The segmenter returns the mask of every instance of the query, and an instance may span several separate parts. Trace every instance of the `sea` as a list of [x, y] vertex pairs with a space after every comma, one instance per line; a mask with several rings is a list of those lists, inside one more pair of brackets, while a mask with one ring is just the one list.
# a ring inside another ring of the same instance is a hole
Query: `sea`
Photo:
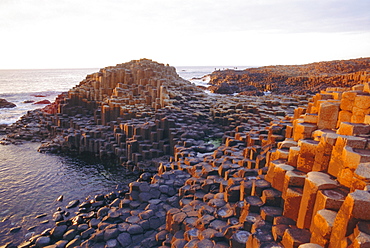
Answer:
[[[77, 158], [61, 155], [45, 154], [36, 152], [41, 143], [32, 143], [26, 142], [19, 145], [0, 145], [0, 246], [10, 242], [17, 245], [28, 238], [53, 226], [52, 215], [58, 207], [64, 207], [69, 201], [77, 199], [89, 199], [98, 194], [107, 194], [136, 179], [127, 175], [122, 167], [115, 165], [88, 161]], [[33, 104], [38, 101], [47, 100], [53, 102], [57, 95], [68, 90], [78, 84], [89, 74], [99, 71], [96, 67], [87, 69], [56, 69], [0, 70], [0, 97], [17, 105], [13, 108], [0, 108], [0, 124], [12, 124], [28, 111], [44, 107], [46, 104]], [[179, 75], [197, 85], [206, 86], [209, 81], [209, 74], [215, 70], [228, 68], [237, 69], [245, 69], [249, 66], [179, 66], [175, 68]], [[63, 202], [55, 201], [59, 196], [63, 196]], [[16, 227], [21, 227], [18, 231], [9, 231]], [[42, 214], [47, 216], [40, 218], [35, 217]], [[0, 139], [5, 137], [0, 135]]]

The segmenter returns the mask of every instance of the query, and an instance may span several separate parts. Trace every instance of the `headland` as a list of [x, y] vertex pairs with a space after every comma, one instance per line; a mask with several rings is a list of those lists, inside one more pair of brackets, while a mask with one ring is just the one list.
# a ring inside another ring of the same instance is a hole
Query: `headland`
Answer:
[[248, 95], [263, 95], [263, 92], [269, 91], [274, 94], [280, 95], [303, 94], [314, 94], [329, 87], [350, 87], [356, 84], [367, 83], [370, 79], [370, 58], [357, 58], [359, 59], [328, 61], [301, 65], [279, 65], [245, 69], [245, 70], [221, 70], [213, 72], [210, 76], [211, 77], [209, 91], [216, 93], [227, 94], [236, 93]]

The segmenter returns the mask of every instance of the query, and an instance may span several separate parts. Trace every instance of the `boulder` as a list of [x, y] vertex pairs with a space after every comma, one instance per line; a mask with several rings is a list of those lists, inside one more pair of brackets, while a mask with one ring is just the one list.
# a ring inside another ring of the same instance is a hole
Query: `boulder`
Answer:
[[17, 106], [13, 103], [9, 102], [5, 99], [0, 99], [0, 108], [13, 108]]

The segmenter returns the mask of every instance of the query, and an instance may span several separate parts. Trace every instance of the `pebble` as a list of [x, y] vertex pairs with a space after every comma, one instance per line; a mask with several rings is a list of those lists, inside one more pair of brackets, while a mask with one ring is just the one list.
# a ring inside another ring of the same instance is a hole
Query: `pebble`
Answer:
[[44, 247], [50, 244], [51, 242], [51, 241], [50, 237], [46, 236], [42, 236], [38, 238], [37, 239], [35, 243], [36, 246], [39, 247]]
[[77, 205], [81, 202], [78, 200], [72, 200], [74, 201], [70, 201], [66, 207], [68, 209], [73, 208], [77, 206], [79, 206]]
[[62, 238], [68, 227], [66, 226], [68, 225], [62, 225], [54, 227], [51, 231], [51, 235], [54, 239], [58, 239], [57, 240]]
[[52, 219], [54, 222], [58, 222], [64, 219], [63, 216], [62, 212], [55, 212], [52, 217]]

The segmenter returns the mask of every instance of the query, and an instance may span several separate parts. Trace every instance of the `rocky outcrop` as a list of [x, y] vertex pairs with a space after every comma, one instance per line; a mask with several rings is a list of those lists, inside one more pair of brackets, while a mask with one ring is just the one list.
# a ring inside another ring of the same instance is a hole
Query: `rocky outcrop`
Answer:
[[[235, 93], [240, 93], [249, 95], [254, 94], [261, 94], [266, 91], [270, 91], [274, 94], [304, 94], [309, 93], [314, 94], [329, 87], [350, 87], [363, 82], [367, 82], [370, 78], [370, 58], [360, 58], [358, 59], [322, 62], [303, 65], [285, 65], [269, 66], [257, 68], [250, 68], [242, 71], [238, 70], [226, 70], [213, 72], [210, 76], [211, 77], [209, 91], [216, 93], [226, 94]], [[229, 89], [226, 91], [221, 89]]]
[[44, 100], [39, 101], [32, 103], [35, 104], [50, 104], [52, 103], [48, 100], [46, 99]]
[[[99, 195], [90, 201], [79, 203], [75, 200], [54, 214], [55, 227], [31, 238], [19, 247], [40, 247], [48, 245], [52, 247], [230, 247], [365, 247], [370, 244], [369, 220], [370, 195], [369, 190], [370, 148], [370, 83], [364, 83], [350, 88], [328, 88], [307, 100], [306, 96], [211, 96], [202, 93], [189, 83], [172, 74], [166, 66], [145, 60], [131, 62], [120, 66], [144, 64], [148, 68], [156, 68], [156, 76], [161, 70], [169, 73], [171, 80], [167, 81], [167, 90], [152, 97], [151, 109], [147, 103], [139, 105], [148, 90], [127, 86], [123, 83], [116, 83], [134, 98], [137, 105], [119, 104], [127, 95], [117, 96], [118, 89], [111, 90], [112, 94], [100, 100], [82, 89], [96, 84], [101, 81], [86, 81], [66, 94], [61, 95], [54, 104], [45, 109], [28, 113], [40, 124], [36, 133], [42, 133], [41, 127], [48, 127], [53, 140], [44, 149], [52, 145], [53, 149], [93, 153], [103, 158], [116, 157], [125, 167], [136, 167], [146, 172], [126, 189], [105, 195]], [[206, 142], [208, 138], [221, 139], [221, 146], [215, 147]], [[20, 122], [18, 127], [9, 127], [14, 134], [21, 131], [32, 134], [32, 130], [23, 130]], [[98, 92], [107, 92], [104, 87], [96, 87]], [[137, 111], [128, 113], [117, 106]], [[115, 76], [105, 82], [106, 86]], [[167, 154], [158, 161], [154, 159]]]
[[17, 106], [13, 103], [9, 102], [5, 99], [0, 99], [0, 108], [13, 108]]
[[[10, 138], [32, 140], [46, 139], [44, 130], [48, 128], [50, 137], [38, 150], [45, 152], [65, 152], [77, 154], [92, 154], [102, 159], [114, 159], [130, 167], [134, 165], [142, 168], [151, 169], [152, 159], [174, 154], [174, 147], [178, 141], [185, 139], [193, 139], [187, 144], [195, 144], [199, 147], [199, 151], [211, 151], [212, 145], [206, 141], [222, 137], [224, 131], [233, 129], [245, 119], [252, 117], [256, 119], [262, 118], [267, 121], [271, 121], [277, 116], [282, 117], [287, 114], [293, 113], [294, 108], [305, 97], [284, 97], [281, 101], [277, 98], [265, 97], [259, 98], [246, 96], [235, 98], [219, 99], [215, 96], [209, 96], [195, 86], [180, 78], [176, 73], [174, 68], [148, 60], [140, 60], [102, 69], [100, 72], [89, 75], [80, 84], [69, 91], [58, 96], [55, 102], [41, 110], [32, 111], [18, 122], [8, 128]], [[31, 118], [37, 121], [30, 129]]]

